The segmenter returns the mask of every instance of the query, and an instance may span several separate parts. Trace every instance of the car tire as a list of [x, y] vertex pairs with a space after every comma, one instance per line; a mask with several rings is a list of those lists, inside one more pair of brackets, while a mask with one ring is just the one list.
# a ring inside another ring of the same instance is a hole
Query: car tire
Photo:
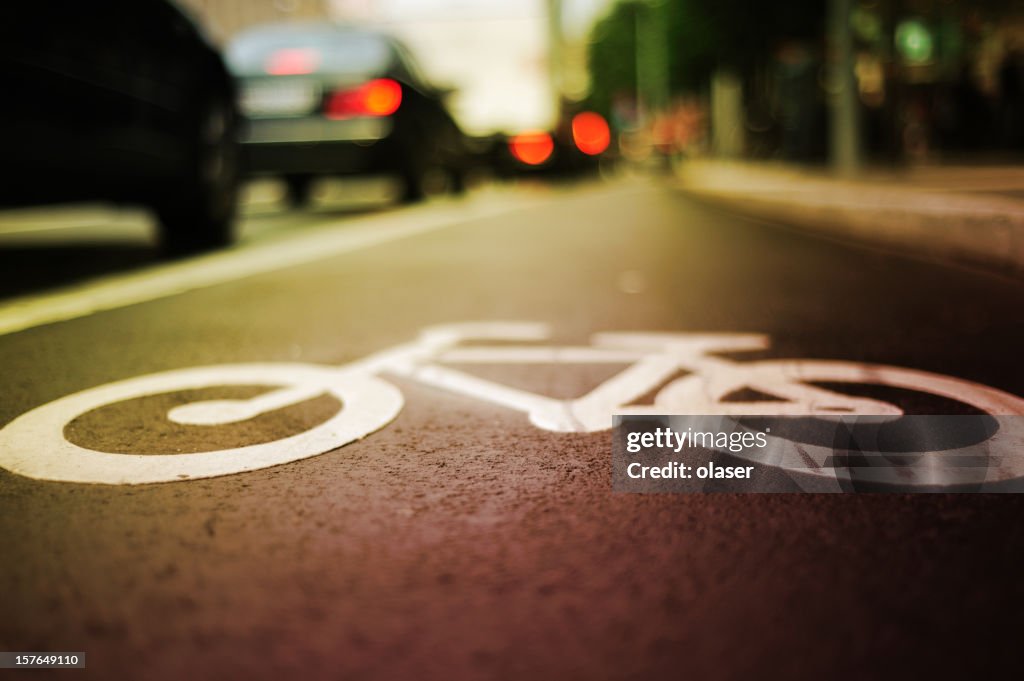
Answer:
[[467, 185], [466, 172], [461, 169], [449, 169], [447, 176], [447, 188], [449, 193], [454, 196], [461, 196], [465, 194], [467, 190]]
[[285, 195], [288, 206], [292, 208], [305, 208], [311, 203], [312, 193], [313, 177], [308, 175], [288, 175], [284, 179], [286, 193]]
[[403, 204], [412, 204], [424, 201], [426, 197], [424, 186], [423, 178], [411, 175], [407, 175], [403, 174], [401, 182], [401, 189], [399, 198], [399, 202]]
[[426, 197], [426, 178], [428, 170], [428, 165], [420, 154], [410, 153], [399, 172], [400, 184], [399, 202], [403, 204], [411, 204], [423, 201]]
[[239, 177], [238, 118], [230, 99], [219, 95], [209, 95], [199, 109], [192, 127], [193, 142], [188, 152], [185, 168], [180, 178], [172, 184], [172, 188], [157, 200], [156, 211], [160, 224], [160, 244], [163, 254], [173, 257], [205, 251], [230, 245], [234, 238], [234, 222], [237, 209]]

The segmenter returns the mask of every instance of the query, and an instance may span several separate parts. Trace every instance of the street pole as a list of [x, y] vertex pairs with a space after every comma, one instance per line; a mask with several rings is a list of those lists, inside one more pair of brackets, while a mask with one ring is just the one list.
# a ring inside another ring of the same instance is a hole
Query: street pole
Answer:
[[557, 122], [562, 114], [561, 109], [564, 97], [565, 88], [564, 79], [564, 38], [562, 16], [562, 0], [547, 0], [548, 54], [549, 75], [554, 116]]
[[636, 82], [637, 87], [636, 94], [638, 108], [645, 112], [654, 112], [664, 108], [668, 100], [668, 54], [666, 30], [661, 17], [663, 6], [661, 0], [638, 0], [634, 3], [635, 19], [634, 27], [636, 48], [635, 52]]
[[853, 174], [860, 170], [862, 163], [858, 89], [854, 68], [855, 55], [850, 19], [852, 0], [830, 0], [829, 11], [829, 38], [832, 56], [831, 128], [830, 153], [833, 170], [844, 175]]
[[644, 24], [643, 19], [644, 3], [640, 0], [636, 0], [633, 5], [634, 15], [635, 68], [636, 74], [636, 116], [635, 123], [638, 127], [642, 127], [646, 121], [648, 104], [647, 99], [648, 90], [647, 81], [647, 70], [645, 62], [644, 39]]

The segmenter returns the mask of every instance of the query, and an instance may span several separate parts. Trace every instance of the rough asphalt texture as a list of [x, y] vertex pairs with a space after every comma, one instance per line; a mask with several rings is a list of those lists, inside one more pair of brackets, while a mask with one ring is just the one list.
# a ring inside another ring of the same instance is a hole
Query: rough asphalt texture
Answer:
[[[608, 434], [572, 435], [541, 432], [519, 414], [396, 379], [407, 405], [394, 423], [361, 442], [297, 463], [229, 477], [131, 488], [38, 482], [0, 471], [0, 650], [86, 650], [88, 670], [53, 672], [52, 677], [178, 679], [594, 679], [920, 676], [975, 677], [1017, 661], [1021, 629], [1024, 500], [1014, 496], [613, 495]], [[178, 367], [253, 361], [343, 363], [412, 338], [420, 327], [449, 321], [519, 319], [550, 322], [559, 340], [581, 342], [600, 330], [752, 331], [772, 334], [770, 357], [834, 358], [901, 365], [950, 374], [1024, 395], [1022, 284], [839, 245], [715, 212], [662, 188], [614, 187], [553, 191], [550, 204], [208, 289], [0, 337], [0, 424], [62, 395], [119, 379]], [[490, 375], [555, 396], [580, 394], [602, 378], [599, 371], [492, 368]], [[74, 437], [98, 445], [116, 436], [97, 421], [80, 423]], [[139, 428], [138, 443], [152, 446], [151, 429]], [[193, 447], [205, 436], [176, 433]], [[294, 409], [324, 410], [317, 401]]]

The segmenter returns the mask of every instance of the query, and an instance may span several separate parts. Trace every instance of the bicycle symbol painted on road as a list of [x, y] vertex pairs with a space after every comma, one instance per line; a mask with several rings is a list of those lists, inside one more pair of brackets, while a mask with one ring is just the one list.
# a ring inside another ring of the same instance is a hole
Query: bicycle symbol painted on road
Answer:
[[[1001, 390], [950, 376], [891, 366], [807, 359], [736, 361], [714, 355], [768, 349], [770, 344], [766, 335], [620, 332], [594, 334], [588, 346], [538, 345], [550, 337], [544, 324], [519, 322], [477, 322], [428, 327], [413, 341], [338, 367], [293, 363], [220, 365], [167, 371], [106, 384], [55, 400], [23, 414], [0, 430], [0, 466], [14, 473], [41, 480], [110, 484], [136, 484], [180, 481], [242, 473], [309, 458], [365, 438], [393, 421], [405, 404], [401, 391], [381, 375], [400, 377], [526, 414], [533, 425], [546, 431], [587, 433], [611, 429], [613, 414], [834, 417], [863, 415], [899, 418], [904, 411], [885, 401], [831, 391], [814, 383], [877, 385], [910, 390], [954, 400], [989, 415], [1023, 415], [1024, 400]], [[247, 399], [201, 401], [174, 407], [165, 416], [176, 424], [210, 427], [236, 423], [325, 394], [340, 400], [342, 408], [327, 420], [307, 430], [275, 441], [213, 451], [178, 454], [109, 453], [84, 447], [67, 440], [64, 427], [83, 414], [111, 404], [171, 392], [214, 387], [272, 385], [275, 390]], [[488, 380], [449, 366], [475, 364], [549, 364], [572, 365], [619, 364], [627, 367], [580, 398], [557, 399]], [[808, 447], [801, 454], [771, 463], [782, 468], [823, 475], [807, 464]], [[995, 473], [1002, 479], [1024, 477], [1024, 463], [1011, 456]], [[736, 401], [726, 398], [746, 388], [771, 399]], [[989, 447], [1021, 447], [1012, 436], [995, 434]], [[632, 403], [659, 387], [652, 404], [639, 406]]]

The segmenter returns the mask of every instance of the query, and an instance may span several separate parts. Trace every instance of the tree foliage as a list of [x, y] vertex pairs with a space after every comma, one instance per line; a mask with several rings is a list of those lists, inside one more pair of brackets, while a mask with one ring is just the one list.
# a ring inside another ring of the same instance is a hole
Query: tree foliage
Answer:
[[588, 47], [588, 69], [590, 74], [591, 90], [588, 99], [588, 106], [608, 116], [611, 110], [613, 97], [620, 92], [635, 92], [637, 79], [636, 68], [636, 32], [635, 27], [637, 3], [619, 2], [612, 6], [611, 11], [596, 23], [591, 32]]
[[725, 66], [748, 72], [767, 61], [778, 44], [785, 40], [799, 40], [816, 44], [822, 41], [824, 33], [825, 0], [786, 0], [782, 2], [766, 2], [762, 0], [621, 0], [593, 27], [588, 52], [592, 89], [588, 104], [605, 113], [609, 111], [613, 95], [618, 92], [635, 92], [637, 23], [643, 12], [654, 13], [648, 26], [663, 27], [667, 53], [663, 61], [668, 67], [667, 79], [670, 93], [678, 93], [704, 89], [715, 67]]

